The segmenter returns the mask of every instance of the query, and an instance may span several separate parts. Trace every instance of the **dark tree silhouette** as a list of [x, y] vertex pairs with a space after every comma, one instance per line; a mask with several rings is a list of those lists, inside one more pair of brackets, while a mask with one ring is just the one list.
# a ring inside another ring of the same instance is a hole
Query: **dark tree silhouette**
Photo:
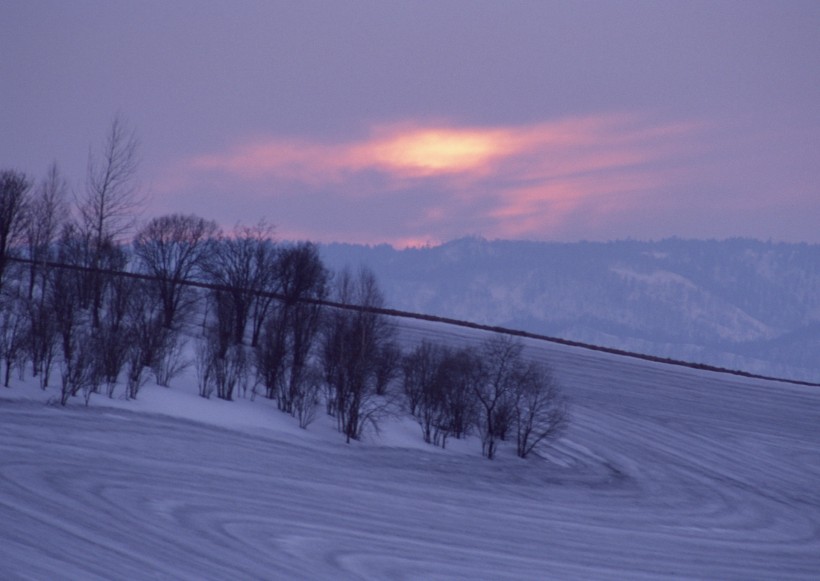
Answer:
[[235, 342], [236, 318], [235, 293], [215, 289], [209, 293], [210, 317], [203, 334], [204, 347], [202, 348], [207, 355], [203, 363], [207, 365], [201, 372], [201, 379], [206, 377], [209, 384], [207, 388], [209, 393], [215, 389], [218, 399], [232, 400], [237, 387], [246, 382], [251, 360], [246, 354], [245, 345]]
[[440, 365], [445, 356], [446, 349], [441, 345], [425, 340], [418, 346], [404, 357], [402, 365], [403, 378], [402, 385], [410, 413], [416, 418], [421, 427], [424, 440], [428, 443], [433, 443], [433, 431], [438, 419], [439, 403], [437, 377]]
[[364, 309], [330, 309], [327, 315], [322, 347], [322, 364], [325, 381], [329, 388], [328, 411], [336, 417], [339, 429], [346, 437], [347, 441], [360, 438], [364, 429], [368, 424], [378, 429], [378, 419], [386, 410], [386, 406], [376, 393], [376, 369], [380, 348], [391, 341], [394, 329], [385, 316], [374, 312], [369, 308], [383, 308], [384, 300], [373, 273], [363, 268], [356, 278], [346, 270], [337, 277], [334, 297], [337, 302], [364, 307]]
[[12, 170], [5, 170], [0, 173], [0, 290], [2, 290], [4, 278], [8, 267], [10, 257], [21, 240], [26, 224], [28, 200], [32, 183], [23, 173]]
[[462, 438], [470, 428], [475, 410], [473, 387], [482, 380], [482, 367], [474, 348], [452, 349], [439, 344], [424, 341], [403, 359], [403, 384], [408, 403], [421, 428], [425, 442], [445, 447], [448, 437]]
[[480, 379], [472, 386], [477, 403], [478, 412], [476, 417], [482, 443], [482, 453], [489, 459], [494, 459], [497, 448], [498, 441], [503, 439], [509, 427], [511, 417], [514, 392], [514, 378], [516, 369], [521, 361], [522, 345], [507, 335], [496, 335], [483, 343], [480, 352], [482, 371]]
[[514, 409], [516, 432], [516, 449], [518, 457], [525, 458], [536, 449], [560, 436], [569, 424], [569, 414], [566, 400], [562, 394], [560, 388], [551, 371], [547, 366], [531, 362], [519, 369], [515, 374], [514, 380], [515, 400]]
[[146, 380], [145, 370], [153, 365], [163, 354], [172, 339], [173, 332], [163, 325], [163, 315], [160, 304], [150, 294], [150, 284], [145, 281], [131, 281], [131, 291], [128, 295], [126, 325], [126, 334], [128, 347], [126, 359], [126, 398], [135, 399]]
[[0, 302], [0, 355], [5, 362], [5, 371], [3, 385], [9, 387], [13, 367], [23, 364], [27, 338], [30, 332], [30, 321], [27, 310], [25, 297], [20, 294], [20, 289], [15, 288], [1, 291], [2, 295]]
[[394, 342], [388, 342], [380, 347], [378, 354], [375, 373], [376, 377], [375, 387], [377, 395], [383, 396], [387, 395], [389, 388], [393, 383], [401, 374], [401, 364], [402, 356], [401, 351]]
[[280, 249], [277, 261], [277, 285], [282, 299], [271, 305], [270, 312], [261, 341], [256, 351], [256, 360], [259, 376], [265, 386], [268, 397], [275, 397], [279, 408], [289, 413], [306, 417], [304, 407], [313, 405], [313, 398], [307, 397], [305, 390], [313, 391], [316, 383], [311, 363], [321, 325], [323, 308], [320, 302], [327, 297], [329, 274], [320, 260], [316, 246], [307, 242]]
[[[57, 268], [49, 279], [48, 300], [59, 339], [61, 358], [60, 365], [62, 381], [60, 403], [66, 405], [70, 397], [75, 395], [82, 389], [89, 393], [97, 382], [92, 340], [88, 327], [87, 313], [81, 307], [86, 281], [82, 272], [67, 268]], [[63, 228], [58, 251], [58, 261], [70, 265], [82, 262], [87, 247], [76, 229], [70, 224]]]
[[107, 254], [134, 225], [136, 214], [143, 202], [138, 190], [136, 179], [138, 164], [138, 141], [134, 132], [128, 129], [123, 119], [118, 115], [113, 121], [100, 154], [96, 156], [89, 154], [85, 193], [83, 197], [76, 200], [80, 229], [88, 246], [85, 266], [95, 269], [88, 274], [93, 325], [98, 326], [104, 286], [109, 279], [98, 270], [104, 268]]
[[259, 301], [267, 300], [260, 293], [275, 291], [276, 254], [275, 247], [271, 239], [273, 229], [263, 222], [254, 227], [238, 226], [230, 236], [222, 236], [213, 244], [209, 258], [204, 267], [210, 282], [223, 288], [222, 295], [218, 297], [220, 313], [230, 319], [231, 333], [231, 343], [244, 344], [247, 323]]
[[193, 289], [185, 283], [202, 277], [202, 269], [209, 254], [213, 249], [213, 244], [219, 233], [219, 228], [215, 222], [192, 215], [173, 214], [152, 219], [140, 229], [134, 239], [134, 252], [139, 262], [140, 270], [152, 276], [151, 289], [161, 303], [164, 326], [169, 329], [175, 328], [186, 319], [197, 298]]
[[446, 445], [447, 437], [463, 438], [471, 428], [474, 422], [476, 407], [473, 391], [473, 386], [482, 380], [482, 365], [476, 349], [472, 347], [465, 347], [460, 349], [451, 349], [447, 351], [438, 368], [436, 382], [439, 387], [440, 395], [439, 428], [442, 448]]
[[68, 213], [67, 200], [68, 185], [60, 173], [56, 163], [50, 166], [45, 178], [36, 189], [29, 205], [28, 219], [26, 223], [25, 234], [25, 241], [31, 263], [29, 267], [28, 296], [33, 299], [36, 285], [40, 287], [40, 300], [43, 295], [42, 290], [45, 286], [44, 278], [47, 274], [46, 263], [53, 258], [53, 246], [66, 219]]
[[[130, 341], [127, 325], [133, 282], [123, 277], [111, 277], [110, 283], [104, 288], [99, 325], [93, 335], [98, 373], [106, 385], [106, 394], [112, 398], [121, 371], [126, 361]], [[114, 270], [126, 270], [127, 257], [122, 247], [114, 247], [111, 252], [108, 265]]]

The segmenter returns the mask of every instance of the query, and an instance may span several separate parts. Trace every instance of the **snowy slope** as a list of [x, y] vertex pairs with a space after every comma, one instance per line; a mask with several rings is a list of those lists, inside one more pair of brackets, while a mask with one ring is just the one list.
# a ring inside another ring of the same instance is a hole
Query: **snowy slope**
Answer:
[[[304, 433], [265, 400], [222, 402], [198, 399], [191, 377], [168, 389], [148, 385], [135, 402], [93, 399], [89, 409], [74, 401], [67, 409], [42, 405], [48, 395], [21, 385], [3, 391], [0, 400], [0, 579], [816, 579], [820, 564], [820, 390], [683, 369], [570, 348], [529, 342], [529, 354], [552, 363], [572, 402], [573, 421], [568, 434], [544, 459], [519, 460], [507, 449], [493, 462], [481, 458], [475, 442], [462, 442], [445, 451], [423, 445], [418, 428], [398, 420], [385, 424], [384, 434], [347, 446], [323, 416]], [[423, 323], [402, 329], [407, 341], [432, 336], [454, 341], [479, 341], [480, 333]]]

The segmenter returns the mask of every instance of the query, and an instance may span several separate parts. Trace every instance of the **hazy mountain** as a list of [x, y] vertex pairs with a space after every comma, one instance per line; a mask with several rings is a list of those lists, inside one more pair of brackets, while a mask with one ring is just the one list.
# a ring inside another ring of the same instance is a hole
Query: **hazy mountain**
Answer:
[[376, 272], [391, 307], [503, 326], [609, 346], [757, 372], [814, 380], [820, 379], [820, 245], [767, 243], [743, 239], [720, 241], [665, 240], [660, 242], [558, 243], [499, 241], [465, 238], [436, 247], [396, 250], [389, 246], [333, 244], [321, 247], [325, 261], [333, 268], [366, 264]]

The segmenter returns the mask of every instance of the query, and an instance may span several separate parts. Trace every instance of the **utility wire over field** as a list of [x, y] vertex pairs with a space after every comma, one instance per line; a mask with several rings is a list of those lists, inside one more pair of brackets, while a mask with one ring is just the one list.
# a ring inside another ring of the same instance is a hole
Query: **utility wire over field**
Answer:
[[[532, 339], [644, 360], [659, 363], [759, 379], [771, 380], [798, 385], [820, 387], [820, 383], [772, 376], [669, 358], [661, 357], [534, 333], [493, 325], [488, 325], [452, 318], [425, 314], [383, 307], [378, 307], [305, 297], [297, 300], [306, 303], [330, 308], [383, 315], [403, 319], [414, 319]], [[10, 257], [9, 261], [31, 265], [72, 270], [145, 281], [156, 281], [157, 277], [148, 274], [126, 271], [99, 269], [50, 261], [36, 263], [29, 259]], [[232, 290], [228, 286], [186, 279], [177, 282], [181, 285], [212, 291], [225, 292]], [[279, 301], [284, 301], [288, 298], [282, 294], [268, 291], [250, 290], [255, 295]]]

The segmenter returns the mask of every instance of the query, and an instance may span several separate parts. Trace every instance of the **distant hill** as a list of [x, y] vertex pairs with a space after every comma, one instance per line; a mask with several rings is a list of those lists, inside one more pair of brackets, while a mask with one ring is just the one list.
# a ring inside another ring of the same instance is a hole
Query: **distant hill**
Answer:
[[502, 326], [650, 354], [805, 380], [820, 380], [820, 245], [768, 243], [744, 239], [721, 241], [666, 240], [657, 242], [559, 243], [487, 240], [467, 237], [435, 247], [398, 250], [386, 245], [374, 246], [331, 244], [320, 247], [325, 261], [332, 269], [366, 264], [376, 273], [390, 307]]

